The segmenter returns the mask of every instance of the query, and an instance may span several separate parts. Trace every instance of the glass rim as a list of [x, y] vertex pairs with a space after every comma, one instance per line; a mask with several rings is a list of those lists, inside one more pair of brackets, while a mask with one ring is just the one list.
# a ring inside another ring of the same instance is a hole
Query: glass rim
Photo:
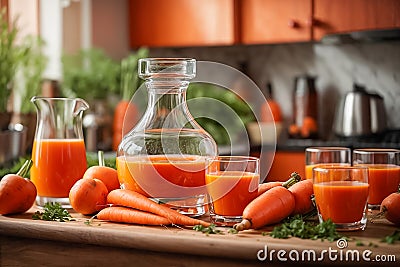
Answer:
[[354, 148], [353, 153], [358, 154], [390, 154], [394, 153], [395, 154], [400, 153], [400, 151], [399, 149], [387, 148], [358, 148], [360, 149], [355, 149]]
[[352, 150], [348, 147], [331, 146], [329, 147], [318, 146], [314, 146], [312, 147], [308, 147], [304, 150], [307, 152], [327, 152], [344, 151], [350, 151]]
[[368, 167], [366, 166], [361, 165], [358, 165], [354, 166], [335, 166], [319, 167], [315, 167], [312, 169], [314, 173], [314, 169], [316, 171], [321, 171], [321, 172], [325, 170], [329, 171], [334, 170], [344, 171], [345, 170], [368, 170]]
[[222, 162], [246, 162], [244, 161], [251, 162], [258, 162], [259, 160], [259, 158], [258, 157], [248, 156], [217, 156], [215, 157], [210, 157], [206, 158], [206, 162], [217, 162], [215, 161]]
[[164, 57], [166, 58], [160, 57], [155, 57], [153, 58], [143, 58], [139, 59], [139, 62], [164, 63], [171, 63], [184, 62], [195, 63], [196, 61], [196, 59], [192, 58], [179, 57], [175, 58], [171, 57]]
[[37, 96], [33, 96], [30, 101], [33, 102], [35, 100], [52, 100], [69, 101], [76, 101], [81, 100], [85, 102], [87, 101], [79, 97], [51, 97]]

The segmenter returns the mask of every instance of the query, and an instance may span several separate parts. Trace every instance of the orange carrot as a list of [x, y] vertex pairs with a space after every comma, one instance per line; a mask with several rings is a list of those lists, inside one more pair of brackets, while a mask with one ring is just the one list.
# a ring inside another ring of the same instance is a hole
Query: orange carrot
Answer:
[[380, 211], [379, 215], [380, 214], [384, 215], [387, 220], [395, 224], [400, 226], [400, 184], [397, 192], [391, 194], [384, 199], [381, 204]]
[[106, 186], [109, 192], [115, 189], [121, 188], [120, 187], [120, 186], [118, 178], [117, 171], [113, 168], [105, 166], [104, 159], [104, 155], [103, 151], [99, 151], [98, 153], [99, 161], [99, 166], [92, 166], [87, 169], [84, 174], [82, 178], [87, 179], [93, 179], [95, 178], [101, 180]]
[[9, 214], [22, 213], [26, 211], [31, 208], [34, 203], [37, 193], [35, 185], [28, 179], [24, 178], [32, 165], [32, 160], [27, 160], [16, 174], [8, 174], [3, 177], [0, 182], [0, 214], [4, 215]]
[[165, 206], [158, 204], [151, 200], [141, 194], [134, 191], [123, 189], [117, 189], [112, 191], [108, 195], [107, 200], [109, 204], [113, 204], [132, 208], [147, 212], [150, 212], [163, 217], [167, 218], [170, 223], [180, 225], [188, 226], [192, 226], [200, 224], [204, 226], [208, 226], [211, 225], [207, 222], [189, 217], [182, 214]]
[[274, 187], [278, 186], [282, 186], [283, 182], [279, 181], [271, 181], [273, 182], [268, 182], [260, 184], [258, 188], [258, 196]]
[[170, 224], [170, 221], [164, 217], [150, 213], [137, 210], [125, 207], [114, 206], [112, 207], [108, 207], [102, 210], [96, 215], [98, 219], [103, 220], [115, 222], [126, 223], [138, 224], [145, 225], [166, 225]]
[[116, 151], [122, 139], [123, 124], [125, 116], [126, 111], [128, 108], [129, 104], [129, 100], [121, 100], [117, 105], [114, 111], [113, 124], [113, 142], [112, 146], [114, 151]]
[[289, 188], [289, 190], [293, 195], [295, 199], [295, 207], [293, 213], [292, 211], [292, 215], [299, 214], [304, 214], [311, 211], [314, 208], [313, 205], [311, 198], [313, 194], [313, 183], [311, 179], [307, 179], [299, 182], [293, 185]]
[[108, 190], [102, 181], [95, 178], [93, 179], [81, 179], [76, 182], [71, 188], [69, 193], [69, 197], [70, 203], [73, 209], [78, 212], [85, 215], [93, 214], [98, 211], [106, 207]]
[[257, 197], [247, 205], [243, 212], [243, 221], [234, 225], [234, 228], [239, 231], [252, 228], [257, 229], [261, 227], [279, 222], [291, 214], [295, 207], [295, 199], [292, 193], [286, 188], [300, 180], [300, 176], [296, 173], [293, 173], [290, 179], [281, 186], [274, 187]]

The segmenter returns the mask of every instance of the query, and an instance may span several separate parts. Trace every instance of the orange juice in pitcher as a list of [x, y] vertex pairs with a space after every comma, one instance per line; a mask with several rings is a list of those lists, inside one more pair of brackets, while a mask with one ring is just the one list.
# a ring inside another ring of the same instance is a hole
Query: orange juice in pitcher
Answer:
[[32, 101], [37, 109], [37, 124], [33, 146], [32, 155], [33, 165], [31, 169], [31, 179], [37, 189], [37, 194], [36, 205], [43, 206], [48, 202], [58, 202], [64, 207], [69, 207], [69, 192], [74, 183], [82, 177], [87, 168], [86, 153], [83, 136], [82, 125], [82, 112], [88, 108], [88, 104], [84, 100], [77, 98], [55, 98], [33, 97]]

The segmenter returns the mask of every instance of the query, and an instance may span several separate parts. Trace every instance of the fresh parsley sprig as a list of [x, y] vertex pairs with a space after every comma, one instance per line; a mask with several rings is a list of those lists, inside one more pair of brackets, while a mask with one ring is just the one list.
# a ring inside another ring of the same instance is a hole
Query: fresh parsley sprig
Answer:
[[37, 211], [32, 215], [32, 219], [37, 220], [54, 221], [63, 222], [70, 221], [74, 221], [75, 219], [71, 216], [67, 210], [61, 207], [60, 203], [46, 203], [44, 207], [44, 211], [43, 212]]
[[217, 229], [216, 226], [217, 225], [211, 224], [210, 226], [206, 227], [202, 225], [197, 225], [193, 226], [193, 230], [198, 231], [204, 233], [208, 235], [209, 234], [221, 234], [221, 230]]
[[[206, 227], [202, 225], [197, 225], [193, 226], [193, 230], [201, 232], [207, 235], [212, 234], [224, 234], [224, 231], [222, 231], [219, 229], [217, 229], [215, 224], [211, 224], [210, 226]], [[237, 234], [238, 232], [237, 230], [233, 228], [229, 228], [228, 230], [227, 228], [227, 233], [232, 234]]]
[[400, 241], [400, 229], [396, 230], [392, 233], [393, 234], [387, 236], [382, 239], [382, 243], [383, 242], [390, 244], [394, 244], [396, 241]]
[[343, 237], [336, 231], [336, 227], [334, 223], [330, 220], [325, 221], [321, 223], [317, 224], [311, 221], [307, 221], [300, 215], [296, 215], [287, 219], [280, 225], [275, 227], [269, 235], [274, 238], [279, 238], [283, 239], [291, 237], [297, 237], [303, 239], [310, 239], [314, 240], [319, 239], [323, 240], [326, 239], [329, 241], [333, 241]]

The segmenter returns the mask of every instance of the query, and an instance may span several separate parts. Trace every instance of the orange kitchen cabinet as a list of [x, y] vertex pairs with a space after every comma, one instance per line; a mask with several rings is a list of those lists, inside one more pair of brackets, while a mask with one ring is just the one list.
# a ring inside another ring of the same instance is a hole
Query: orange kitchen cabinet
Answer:
[[235, 0], [174, 0], [170, 1], [160, 0], [129, 0], [129, 11], [130, 41], [131, 47], [147, 46], [152, 47], [165, 46], [169, 46], [232, 45], [235, 41], [235, 17], [234, 10]]
[[318, 0], [314, 0], [314, 19], [313, 34], [315, 40], [319, 40], [326, 34], [366, 30], [400, 27], [400, 0]]
[[312, 16], [312, 0], [241, 0], [240, 3], [240, 39], [242, 43], [247, 44], [275, 43], [288, 42], [295, 42], [312, 41], [312, 32], [311, 26]]
[[[305, 177], [305, 151], [289, 151], [277, 150], [274, 155], [270, 169], [264, 181], [264, 182], [273, 181], [286, 181], [290, 177], [291, 173], [296, 172], [304, 179]], [[270, 159], [269, 157], [264, 155], [264, 158], [260, 158], [260, 151], [253, 151], [250, 156], [259, 157], [260, 161], [261, 168], [263, 168], [264, 161], [269, 161]]]
[[305, 153], [301, 151], [276, 151], [274, 159], [267, 177], [266, 181], [286, 181], [290, 177], [291, 173], [296, 172], [304, 179], [305, 177]]

